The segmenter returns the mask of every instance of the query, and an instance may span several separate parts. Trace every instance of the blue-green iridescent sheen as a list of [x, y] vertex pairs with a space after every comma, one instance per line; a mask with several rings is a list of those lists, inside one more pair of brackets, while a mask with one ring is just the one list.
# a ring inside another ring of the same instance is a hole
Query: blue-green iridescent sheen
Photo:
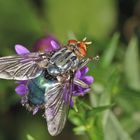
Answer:
[[44, 103], [44, 95], [46, 90], [52, 86], [53, 86], [53, 84], [57, 82], [55, 79], [51, 78], [46, 78], [45, 79], [44, 74], [41, 74], [40, 76], [34, 79], [30, 80], [29, 79], [28, 86], [29, 91], [28, 95], [28, 99], [32, 104], [36, 105], [40, 105]]

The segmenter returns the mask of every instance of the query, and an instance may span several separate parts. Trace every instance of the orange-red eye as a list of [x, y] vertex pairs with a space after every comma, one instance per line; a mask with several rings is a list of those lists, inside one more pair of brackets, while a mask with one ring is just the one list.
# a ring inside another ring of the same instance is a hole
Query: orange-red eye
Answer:
[[73, 45], [78, 47], [79, 51], [81, 54], [81, 56], [84, 56], [82, 57], [86, 56], [87, 52], [87, 44], [85, 43], [88, 43], [84, 41], [70, 40], [68, 42], [69, 45]]
[[79, 47], [80, 53], [84, 56], [86, 56], [87, 51], [87, 47], [85, 43], [86, 42], [80, 42]]

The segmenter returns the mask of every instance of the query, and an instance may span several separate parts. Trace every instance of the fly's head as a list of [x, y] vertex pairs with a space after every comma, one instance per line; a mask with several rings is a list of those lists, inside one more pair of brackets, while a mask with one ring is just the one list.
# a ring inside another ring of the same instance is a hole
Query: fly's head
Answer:
[[69, 40], [68, 43], [68, 48], [74, 52], [77, 56], [80, 60], [81, 59], [86, 56], [87, 52], [87, 46], [91, 44], [93, 42], [87, 42], [85, 37], [82, 41], [73, 40]]

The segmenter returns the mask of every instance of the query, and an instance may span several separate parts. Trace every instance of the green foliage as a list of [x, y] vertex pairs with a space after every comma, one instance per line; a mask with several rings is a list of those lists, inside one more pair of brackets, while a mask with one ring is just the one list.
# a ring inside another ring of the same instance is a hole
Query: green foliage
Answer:
[[117, 49], [119, 41], [119, 34], [117, 33], [116, 32], [112, 38], [112, 40], [111, 40], [109, 45], [108, 46], [108, 47], [104, 52], [102, 56], [102, 65], [103, 67], [107, 67], [111, 64], [112, 60], [113, 59]]
[[126, 78], [128, 85], [132, 88], [136, 90], [140, 90], [140, 76], [139, 61], [139, 56], [138, 51], [139, 53], [138, 46], [138, 41], [136, 37], [133, 37], [130, 41], [130, 42], [126, 51], [124, 62], [125, 70]]
[[119, 140], [117, 139], [121, 140], [125, 140], [124, 139], [128, 140], [132, 140], [132, 139], [126, 131], [125, 131], [116, 117], [112, 112], [108, 112], [108, 120], [105, 128], [105, 132], [106, 134], [104, 139], [107, 140]]
[[27, 140], [35, 140], [32, 136], [28, 134], [27, 136]]
[[[77, 113], [76, 111], [72, 117], [70, 114], [70, 119], [76, 126], [73, 131], [77, 134], [87, 134], [91, 140], [95, 139], [108, 140], [122, 140], [126, 139], [128, 140], [132, 140], [132, 134], [138, 130], [140, 125], [138, 120], [137, 125], [135, 119], [134, 121], [134, 117], [139, 115], [138, 111], [140, 106], [139, 101], [140, 93], [138, 88], [139, 76], [139, 65], [137, 42], [136, 37], [131, 40], [127, 49], [127, 51], [125, 51], [118, 47], [122, 44], [119, 44], [119, 34], [115, 33], [112, 38], [109, 44], [106, 48], [102, 55], [100, 56], [100, 60], [98, 64], [96, 64], [96, 68], [94, 70], [95, 83], [93, 85], [93, 94], [91, 90], [90, 97], [90, 103], [86, 104], [80, 100], [80, 103], [77, 103], [77, 107], [79, 105], [83, 109], [77, 112], [83, 112], [76, 115]], [[119, 54], [117, 54], [118, 50], [121, 49], [123, 54], [121, 59], [117, 59]], [[137, 113], [135, 115], [131, 113]], [[80, 121], [81, 119], [85, 121]], [[115, 104], [112, 106], [111, 104]], [[129, 125], [133, 125], [130, 127]], [[124, 78], [130, 78], [129, 79]], [[125, 66], [124, 64], [125, 61]], [[131, 77], [131, 82], [130, 80]]]
[[90, 138], [88, 139], [97, 139], [102, 140], [103, 138], [103, 131], [100, 118], [100, 114], [101, 112], [106, 110], [112, 107], [112, 105], [101, 106], [97, 107], [92, 107], [88, 104], [87, 103], [80, 100], [77, 100], [76, 105], [77, 105], [76, 110], [75, 112], [75, 110], [71, 110], [69, 116], [69, 118], [74, 125], [76, 125], [77, 126], [73, 129], [75, 133], [75, 134], [79, 135], [84, 134], [88, 134], [86, 135]]

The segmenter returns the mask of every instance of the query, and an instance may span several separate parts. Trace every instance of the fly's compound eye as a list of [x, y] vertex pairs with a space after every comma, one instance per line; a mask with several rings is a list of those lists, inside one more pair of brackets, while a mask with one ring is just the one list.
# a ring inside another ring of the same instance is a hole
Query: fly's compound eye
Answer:
[[79, 46], [79, 50], [82, 56], [85, 57], [87, 53], [87, 44], [86, 46], [85, 42], [80, 42], [78, 46]]
[[85, 57], [87, 53], [87, 46], [91, 44], [93, 42], [87, 42], [85, 37], [82, 41], [72, 40], [70, 40], [69, 39], [68, 44], [70, 47], [71, 48], [77, 51], [77, 49], [80, 53], [81, 57]]

